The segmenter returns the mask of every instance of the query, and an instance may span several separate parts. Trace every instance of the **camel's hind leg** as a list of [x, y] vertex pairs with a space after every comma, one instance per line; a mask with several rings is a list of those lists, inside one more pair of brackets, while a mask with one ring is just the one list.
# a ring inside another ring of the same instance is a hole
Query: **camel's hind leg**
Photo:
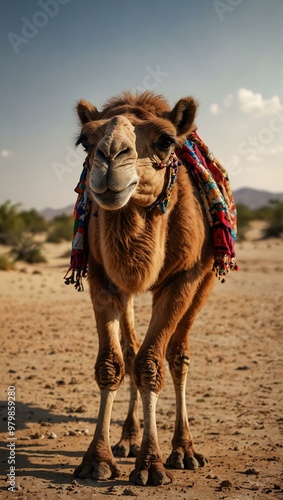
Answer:
[[173, 380], [176, 397], [176, 415], [174, 435], [172, 441], [172, 453], [168, 458], [166, 464], [167, 466], [179, 469], [195, 469], [206, 464], [206, 460], [202, 454], [196, 452], [189, 426], [186, 404], [186, 383], [190, 360], [189, 337], [189, 331], [197, 314], [205, 302], [215, 279], [214, 275], [209, 274], [204, 279], [190, 307], [178, 325], [176, 331], [172, 336], [168, 345], [166, 356], [169, 363], [170, 370]]
[[135, 332], [134, 321], [134, 314], [133, 299], [131, 296], [128, 300], [126, 308], [121, 317], [120, 323], [121, 331], [121, 341], [126, 373], [130, 378], [130, 399], [128, 413], [125, 421], [123, 425], [122, 435], [120, 440], [112, 449], [114, 456], [119, 457], [136, 457], [140, 449], [141, 437], [140, 421], [138, 415], [139, 395], [133, 376], [133, 363], [135, 356], [139, 349], [140, 345]]

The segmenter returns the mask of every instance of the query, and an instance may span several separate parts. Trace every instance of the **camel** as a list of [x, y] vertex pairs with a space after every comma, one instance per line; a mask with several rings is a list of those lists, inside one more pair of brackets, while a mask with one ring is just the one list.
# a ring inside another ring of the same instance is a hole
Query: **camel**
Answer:
[[[91, 202], [88, 235], [89, 256], [88, 265], [88, 280], [99, 339], [99, 348], [95, 365], [95, 378], [100, 390], [100, 404], [97, 423], [93, 439], [74, 475], [82, 479], [107, 480], [120, 476], [121, 472], [114, 457], [136, 456], [135, 467], [130, 476], [130, 482], [140, 485], [161, 485], [170, 483], [173, 478], [171, 469], [195, 469], [206, 464], [206, 458], [196, 451], [188, 421], [185, 396], [186, 383], [190, 360], [189, 332], [196, 316], [205, 303], [216, 280], [213, 271], [213, 244], [211, 232], [198, 192], [187, 168], [181, 163], [174, 186], [171, 176], [178, 149], [194, 129], [198, 102], [192, 97], [181, 98], [172, 109], [164, 98], [149, 92], [137, 95], [126, 92], [106, 102], [101, 111], [85, 100], [78, 101], [77, 110], [82, 127], [77, 144], [82, 144], [88, 155], [87, 189]], [[156, 406], [159, 395], [164, 385], [166, 359], [174, 383], [176, 402], [175, 430], [172, 440], [172, 451], [165, 464], [159, 445], [156, 421]], [[125, 374], [130, 376], [130, 402], [120, 441], [112, 449], [109, 440], [110, 423], [113, 400]], [[133, 305], [134, 295], [148, 291], [152, 292], [152, 315], [141, 346], [135, 331]], [[170, 201], [164, 211], [160, 210], [159, 201], [165, 193], [169, 194]], [[139, 396], [142, 402], [144, 425], [142, 434], [138, 415]]]

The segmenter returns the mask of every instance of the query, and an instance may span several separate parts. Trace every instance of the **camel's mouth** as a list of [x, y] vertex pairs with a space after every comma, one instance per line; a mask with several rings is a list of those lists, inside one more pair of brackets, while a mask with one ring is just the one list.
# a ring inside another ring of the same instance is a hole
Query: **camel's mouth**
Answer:
[[125, 206], [131, 197], [136, 188], [138, 181], [134, 181], [121, 191], [115, 191], [109, 188], [108, 188], [102, 193], [98, 193], [90, 189], [91, 193], [94, 199], [98, 204], [102, 208], [108, 210], [117, 210]]

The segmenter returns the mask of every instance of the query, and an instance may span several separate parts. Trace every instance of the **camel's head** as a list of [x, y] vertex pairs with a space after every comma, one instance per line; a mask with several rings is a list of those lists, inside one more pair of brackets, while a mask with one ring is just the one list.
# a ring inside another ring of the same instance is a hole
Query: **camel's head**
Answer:
[[160, 96], [147, 92], [140, 95], [124, 94], [107, 102], [101, 112], [88, 102], [82, 99], [78, 104], [77, 111], [82, 125], [82, 129], [76, 144], [82, 144], [89, 156], [90, 173], [88, 182], [90, 193], [99, 206], [107, 210], [116, 210], [126, 205], [130, 199], [140, 206], [145, 207], [151, 205], [163, 189], [166, 168], [160, 168], [161, 164], [166, 164], [175, 148], [183, 143], [186, 137], [193, 129], [197, 105], [192, 97], [182, 98], [171, 111], [167, 102]]

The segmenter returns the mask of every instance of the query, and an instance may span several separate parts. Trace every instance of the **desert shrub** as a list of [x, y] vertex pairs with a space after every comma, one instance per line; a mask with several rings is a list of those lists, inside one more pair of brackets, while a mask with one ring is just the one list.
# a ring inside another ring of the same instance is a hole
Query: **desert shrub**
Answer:
[[271, 210], [269, 216], [268, 225], [264, 231], [264, 236], [265, 238], [274, 237], [281, 237], [283, 233], [283, 202], [279, 201], [274, 201], [276, 202], [270, 202], [271, 206]]
[[35, 209], [31, 209], [27, 211], [21, 211], [20, 214], [19, 214], [23, 221], [25, 226], [25, 230], [30, 232], [34, 234], [46, 231], [48, 228], [48, 224], [47, 222], [42, 215], [38, 213]]
[[13, 204], [7, 199], [0, 207], [0, 243], [4, 245], [10, 245], [14, 243], [19, 237], [23, 232], [25, 228], [25, 224], [19, 213], [19, 204]]
[[6, 245], [12, 245], [16, 243], [23, 234], [24, 232], [39, 233], [47, 230], [48, 225], [44, 218], [34, 209], [26, 211], [19, 211], [20, 204], [13, 204], [7, 199], [0, 207], [0, 243]]
[[269, 222], [271, 218], [273, 209], [272, 210], [272, 206], [268, 205], [267, 205], [259, 208], [254, 211], [254, 219], [256, 220], [260, 220]]
[[0, 254], [0, 270], [6, 271], [14, 269], [14, 263], [8, 256], [4, 254]]
[[243, 204], [238, 204], [237, 207], [237, 238], [240, 242], [240, 240], [244, 240], [246, 236], [246, 233], [250, 226], [250, 222], [254, 219], [254, 214], [252, 210], [250, 208]]
[[50, 230], [46, 241], [50, 243], [59, 243], [65, 240], [67, 241], [71, 241], [73, 232], [73, 216], [69, 216], [64, 214], [53, 219], [50, 224]]
[[12, 247], [10, 253], [16, 261], [21, 260], [32, 264], [36, 263], [47, 262], [42, 252], [42, 244], [34, 240], [32, 236], [25, 234], [24, 233]]

